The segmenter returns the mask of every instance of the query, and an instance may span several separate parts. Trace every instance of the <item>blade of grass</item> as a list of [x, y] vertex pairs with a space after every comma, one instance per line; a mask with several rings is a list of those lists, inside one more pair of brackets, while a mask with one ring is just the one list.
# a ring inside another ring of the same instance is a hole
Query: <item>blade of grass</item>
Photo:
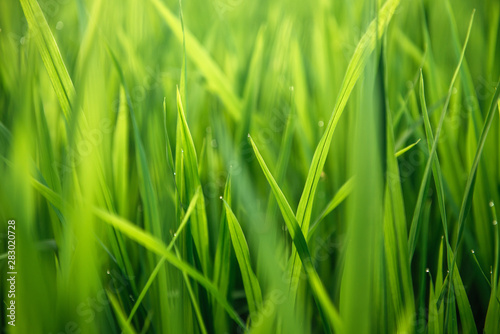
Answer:
[[226, 201], [222, 198], [225, 208], [228, 225], [235, 254], [238, 261], [242, 277], [245, 293], [249, 307], [250, 315], [256, 314], [262, 305], [262, 292], [257, 277], [253, 271], [251, 266], [249, 249], [244, 234], [238, 221], [232, 210]]
[[93, 213], [104, 222], [115, 227], [128, 237], [152, 252], [165, 257], [166, 261], [180, 270], [185, 272], [207, 290], [220, 304], [224, 306], [228, 313], [242, 329], [246, 328], [243, 322], [236, 312], [222, 295], [221, 296], [216, 286], [205, 276], [187, 263], [177, 258], [160, 240], [124, 219], [115, 215], [98, 208], [93, 208]]
[[[207, 330], [205, 326], [197, 300], [187, 274], [184, 270], [182, 273], [193, 307], [194, 310], [197, 318], [200, 330], [203, 334], [207, 334]], [[173, 245], [174, 245], [176, 255], [179, 260], [181, 260], [181, 257], [177, 247], [174, 243]]]
[[75, 90], [72, 82], [63, 60], [56, 42], [38, 2], [35, 0], [20, 0], [21, 5], [35, 40], [42, 59], [67, 122], [70, 119], [72, 103], [75, 96]]
[[329, 203], [311, 226], [308, 236], [308, 241], [311, 240], [312, 236], [318, 227], [320, 222], [339, 205], [349, 196], [353, 189], [354, 177], [352, 177], [342, 185]]
[[[372, 21], [359, 42], [350, 61], [346, 71], [333, 112], [331, 116], [325, 132], [316, 148], [306, 181], [299, 203], [296, 217], [299, 224], [305, 237], [307, 237], [309, 231], [310, 219], [316, 191], [318, 184], [330, 147], [334, 131], [341, 117], [351, 93], [365, 66], [369, 56], [375, 48], [378, 40], [382, 36], [390, 21], [395, 10], [399, 3], [399, 0], [388, 0], [380, 10], [376, 19]], [[301, 267], [296, 250], [292, 250], [292, 270], [291, 274], [293, 278], [301, 272]]]
[[398, 157], [402, 155], [408, 151], [419, 143], [421, 139], [419, 138], [416, 142], [411, 144], [395, 153], [395, 156]]
[[[188, 127], [183, 107], [179, 90], [177, 88], [178, 129], [176, 130], [181, 134], [177, 137], [181, 139], [181, 149], [183, 153], [186, 189], [187, 198], [192, 198], [200, 186], [200, 180], [198, 172], [198, 165], [195, 147], [190, 131]], [[204, 196], [200, 196], [198, 207], [193, 216], [191, 228], [193, 236], [194, 243], [200, 259], [203, 272], [211, 277], [211, 270], [208, 227], [205, 206]]]
[[[136, 301], [128, 317], [127, 322], [130, 323], [146, 294], [164, 263], [166, 259], [165, 257], [162, 257], [154, 269]], [[200, 191], [200, 187], [198, 190], [192, 200], [184, 216], [182, 221], [177, 230], [174, 234], [172, 239], [167, 247], [167, 250], [170, 251], [175, 244], [175, 242], [180, 235], [184, 228], [187, 224], [190, 216], [194, 209], [197, 203]]]
[[159, 0], [151, 0], [151, 2], [173, 32], [177, 39], [182, 43], [185, 35], [185, 48], [190, 59], [201, 71], [209, 83], [208, 88], [218, 95], [226, 106], [233, 119], [237, 122], [241, 117], [240, 112], [242, 105], [240, 98], [236, 95], [229, 80], [209, 54], [187, 28], [182, 26], [180, 20], [176, 18], [168, 8]]
[[[449, 86], [448, 93], [444, 104], [441, 113], [437, 129], [436, 130], [435, 138], [431, 148], [420, 187], [418, 197], [413, 216], [408, 240], [409, 248], [409, 256], [411, 261], [414, 252], [420, 216], [423, 208], [423, 199], [428, 187], [428, 183], [429, 179], [431, 166], [432, 166], [437, 149], [437, 145], [441, 132], [453, 90], [454, 85], [459, 73], [461, 65], [465, 55], [465, 51], [467, 46], [474, 19], [475, 10], [473, 12], [470, 19], [467, 33], [460, 57]], [[447, 233], [445, 229], [445, 238]], [[439, 181], [435, 183], [439, 185]]]
[[[308, 247], [306, 242], [305, 237], [300, 228], [293, 212], [283, 193], [277, 184], [267, 166], [254, 142], [249, 135], [249, 140], [264, 174], [268, 181], [275, 196], [291, 237], [296, 248], [305, 270], [312, 291], [319, 308], [323, 315], [332, 327], [338, 333], [342, 333], [342, 322], [337, 310], [331, 301], [326, 290], [323, 285], [313, 265]], [[292, 278], [291, 283], [294, 283]]]

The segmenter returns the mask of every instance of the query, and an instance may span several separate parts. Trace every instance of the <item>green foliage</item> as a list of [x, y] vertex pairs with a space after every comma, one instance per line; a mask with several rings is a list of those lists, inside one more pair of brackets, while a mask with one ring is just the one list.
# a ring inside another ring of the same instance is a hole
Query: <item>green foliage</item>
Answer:
[[0, 276], [6, 282], [9, 262], [7, 220], [16, 219], [16, 326], [9, 326], [5, 307], [11, 299], [3, 282], [2, 333], [27, 333], [491, 333], [500, 333], [500, 236], [496, 209], [500, 199], [500, 82], [500, 6], [497, 0], [339, 1], [245, 1], [241, 0], [185, 1], [20, 0], [0, 2]]

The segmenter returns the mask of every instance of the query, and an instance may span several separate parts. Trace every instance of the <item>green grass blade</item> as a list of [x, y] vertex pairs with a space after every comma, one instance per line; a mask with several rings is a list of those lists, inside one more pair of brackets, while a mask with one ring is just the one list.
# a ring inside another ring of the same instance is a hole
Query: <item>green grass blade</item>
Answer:
[[[147, 292], [152, 284], [157, 275], [159, 271], [162, 267], [166, 259], [165, 257], [162, 257], [154, 269], [136, 301], [128, 317], [127, 322], [131, 323], [130, 322], [138, 309]], [[189, 218], [195, 207], [197, 203], [200, 191], [199, 189], [191, 201], [191, 202], [184, 216], [182, 221], [169, 244], [167, 248], [170, 251], [175, 244], [175, 242], [180, 235], [189, 220]]]
[[[359, 42], [350, 61], [346, 71], [333, 112], [331, 116], [324, 134], [316, 148], [306, 181], [299, 203], [296, 216], [299, 224], [305, 237], [307, 237], [309, 230], [311, 213], [318, 184], [330, 147], [334, 132], [354, 87], [357, 81], [361, 75], [369, 57], [375, 48], [378, 40], [382, 35], [387, 27], [400, 0], [388, 0], [380, 10], [377, 18], [372, 21]], [[301, 270], [296, 251], [292, 250], [292, 276], [297, 275]]]
[[408, 151], [419, 143], [421, 139], [419, 138], [416, 142], [411, 144], [395, 153], [395, 156], [398, 157], [402, 155]]
[[[342, 333], [342, 329], [343, 325], [337, 310], [331, 301], [326, 290], [323, 285], [313, 265], [308, 247], [304, 235], [301, 230], [290, 206], [283, 193], [277, 184], [268, 168], [252, 138], [249, 135], [249, 139], [258, 161], [268, 181], [275, 196], [291, 237], [304, 267], [311, 289], [320, 309], [324, 314], [329, 323], [336, 332]], [[292, 290], [297, 288], [299, 276], [292, 276], [291, 285]]]
[[245, 292], [251, 315], [256, 314], [262, 305], [262, 294], [259, 282], [251, 266], [249, 248], [243, 232], [239, 223], [231, 208], [225, 200], [223, 200], [225, 208], [228, 225], [235, 254], [238, 261], [242, 277]]
[[225, 105], [236, 122], [241, 118], [240, 112], [242, 105], [240, 98], [234, 92], [229, 80], [208, 53], [188, 29], [184, 27], [184, 32], [180, 21], [172, 13], [161, 0], [150, 0], [158, 12], [165, 21], [179, 41], [182, 42], [185, 36], [185, 46], [187, 55], [190, 59], [200, 70], [206, 78], [208, 82], [208, 88], [218, 95]]
[[469, 173], [464, 193], [458, 222], [458, 234], [456, 243], [454, 248], [455, 254], [461, 239], [465, 226], [465, 222], [472, 203], [472, 198], [477, 171], [487, 136], [496, 114], [497, 104], [500, 97], [500, 79], [495, 88], [495, 93], [492, 99], [482, 131], [476, 152], [473, 164]]
[[410, 234], [408, 240], [410, 253], [409, 254], [411, 260], [414, 252], [417, 235], [420, 216], [423, 208], [423, 199], [428, 187], [428, 183], [432, 164], [437, 151], [437, 146], [450, 100], [453, 91], [454, 85], [459, 73], [461, 65], [465, 55], [465, 51], [468, 43], [474, 17], [475, 10], [473, 12], [470, 19], [467, 33], [460, 57], [456, 68], [450, 83], [447, 96], [441, 113], [438, 126], [436, 130], [435, 138], [427, 161], [418, 196], [417, 204], [416, 204], [410, 230]]
[[122, 328], [123, 333], [131, 334], [135, 334], [136, 332], [132, 326], [129, 322], [127, 322], [126, 316], [121, 306], [120, 307], [120, 303], [117, 299], [112, 293], [108, 292], [107, 291], [107, 295], [110, 302], [114, 310], [120, 324]]
[[[200, 330], [203, 334], [207, 334], [207, 330], [204, 323], [203, 318], [201, 314], [200, 308], [192, 287], [188, 276], [186, 272], [184, 271], [182, 272], [184, 280], [184, 281], [188, 290], [189, 295], [197, 318]], [[179, 260], [181, 260], [181, 257], [177, 247], [174, 243], [175, 251], [176, 255]]]
[[332, 199], [325, 208], [316, 220], [311, 226], [308, 236], [308, 240], [310, 240], [312, 236], [317, 229], [321, 221], [339, 205], [351, 194], [354, 184], [354, 177], [352, 177], [344, 183], [339, 189]]
[[[186, 194], [189, 199], [193, 198], [197, 190], [200, 186], [200, 180], [198, 172], [198, 165], [195, 147], [187, 123], [183, 107], [179, 90], [177, 90], [178, 126], [179, 135], [178, 136], [181, 140], [180, 146], [183, 153], [186, 190]], [[191, 228], [195, 245], [202, 265], [203, 272], [211, 276], [211, 266], [209, 244], [209, 238], [204, 196], [200, 196], [198, 207], [193, 216]]]
[[183, 272], [185, 272], [207, 290], [220, 304], [224, 306], [228, 313], [236, 322], [240, 327], [244, 329], [246, 328], [243, 322], [234, 309], [230, 305], [225, 298], [221, 296], [216, 286], [207, 278], [201, 273], [187, 263], [179, 259], [159, 240], [155, 237], [122, 218], [97, 208], [93, 208], [94, 214], [106, 223], [112, 225], [133, 240], [152, 252], [165, 257], [166, 261]]
[[20, 0], [22, 7], [30, 28], [37, 44], [38, 49], [60, 104], [66, 120], [70, 120], [72, 103], [75, 96], [75, 89], [65, 65], [58, 47], [40, 6], [36, 0]]
[[395, 10], [399, 3], [399, 0], [388, 0], [381, 9], [377, 19], [373, 20], [357, 46], [349, 64], [332, 114], [324, 134], [316, 148], [306, 182], [297, 211], [297, 219], [306, 237], [309, 229], [309, 221], [315, 194], [320, 176], [326, 161], [334, 131], [341, 117], [351, 93], [363, 70], [369, 56], [375, 48], [376, 42], [382, 35], [388, 25]]

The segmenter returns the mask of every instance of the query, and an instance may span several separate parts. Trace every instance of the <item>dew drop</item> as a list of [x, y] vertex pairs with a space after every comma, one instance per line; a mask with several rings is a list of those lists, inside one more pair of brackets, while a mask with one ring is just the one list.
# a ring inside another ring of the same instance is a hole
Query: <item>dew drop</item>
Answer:
[[493, 223], [494, 227], [495, 226], [498, 224], [497, 220], [494, 220]]
[[212, 139], [211, 144], [211, 146], [215, 148], [216, 146], [217, 148], [217, 143], [216, 139]]
[[319, 121], [318, 124], [319, 127], [323, 127], [324, 126], [324, 122], [323, 121]]
[[110, 270], [107, 270], [107, 274], [110, 275]]
[[490, 201], [489, 204], [490, 207], [493, 207], [494, 206], [494, 202], [492, 201]]
[[294, 86], [290, 86], [289, 90], [290, 88], [290, 92], [291, 90], [293, 93], [294, 89]]
[[471, 250], [471, 253], [474, 254], [476, 252], [473, 250]]
[[58, 30], [62, 30], [64, 26], [64, 23], [62, 21], [58, 21], [56, 25], [56, 29]]
[[223, 196], [220, 196], [221, 201], [223, 198]]
[[430, 272], [429, 268], [426, 268], [425, 272], [426, 270], [426, 273], [428, 273]]
[[177, 233], [175, 233], [174, 232], [173, 237], [176, 237], [177, 235]]
[[174, 172], [173, 174], [175, 177], [176, 173], [176, 172]]

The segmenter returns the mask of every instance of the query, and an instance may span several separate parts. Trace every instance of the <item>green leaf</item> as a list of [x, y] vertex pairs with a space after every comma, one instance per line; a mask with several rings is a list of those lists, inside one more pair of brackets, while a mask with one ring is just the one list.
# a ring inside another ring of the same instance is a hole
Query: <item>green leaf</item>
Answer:
[[243, 284], [250, 312], [250, 315], [256, 314], [262, 305], [262, 294], [257, 277], [253, 271], [251, 266], [249, 249], [244, 234], [236, 217], [227, 202], [223, 200], [225, 208], [228, 225], [232, 243], [242, 276]]
[[353, 190], [354, 182], [354, 177], [352, 177], [344, 183], [339, 189], [332, 199], [325, 208], [316, 220], [311, 226], [308, 236], [308, 240], [310, 240], [312, 236], [318, 227], [320, 222], [339, 205], [346, 199]]
[[[177, 138], [180, 139], [180, 146], [184, 161], [184, 177], [186, 188], [186, 193], [188, 200], [192, 199], [200, 185], [200, 180], [198, 172], [198, 166], [196, 153], [193, 140], [190, 132], [187, 123], [183, 108], [179, 90], [177, 91], [178, 124], [177, 128], [178, 134]], [[211, 268], [208, 227], [206, 215], [204, 195], [199, 198], [198, 206], [192, 217], [191, 231], [193, 235], [194, 243], [200, 259], [203, 272], [210, 276]]]
[[[342, 333], [342, 322], [337, 310], [331, 301], [326, 290], [321, 281], [312, 263], [311, 256], [306, 241], [305, 237], [300, 228], [293, 212], [283, 193], [277, 184], [262, 157], [252, 138], [249, 135], [249, 139], [258, 161], [268, 181], [275, 196], [293, 242], [304, 267], [310, 286], [319, 308], [330, 324], [337, 333]], [[299, 276], [292, 276], [291, 282], [291, 289], [297, 288]]]
[[[297, 210], [297, 221], [306, 239], [309, 231], [310, 219], [315, 196], [319, 180], [328, 154], [335, 129], [341, 117], [351, 93], [357, 81], [361, 75], [368, 59], [370, 55], [376, 47], [377, 40], [382, 36], [390, 21], [395, 10], [399, 3], [399, 0], [388, 0], [380, 10], [376, 19], [371, 22], [358, 44], [350, 61], [340, 89], [334, 109], [327, 126], [325, 132], [316, 148]], [[301, 269], [296, 250], [292, 250], [292, 276], [297, 276]]]
[[21, 5], [31, 30], [30, 36], [34, 36], [38, 49], [60, 104], [65, 117], [67, 121], [70, 119], [72, 103], [75, 96], [75, 90], [72, 82], [63, 60], [56, 42], [38, 2], [35, 0], [20, 0]]
[[187, 263], [177, 258], [160, 240], [124, 219], [115, 215], [98, 208], [93, 208], [93, 211], [96, 216], [106, 223], [112, 225], [130, 238], [152, 252], [164, 257], [170, 264], [182, 271], [185, 272], [202, 286], [226, 309], [228, 313], [236, 322], [240, 327], [244, 329], [246, 328], [243, 322], [234, 309], [230, 305], [225, 298], [221, 296], [216, 286], [205, 276]]
[[187, 28], [183, 28], [180, 21], [172, 13], [160, 0], [150, 0], [180, 42], [185, 38], [185, 46], [187, 55], [190, 59], [199, 69], [208, 81], [208, 88], [218, 95], [227, 108], [234, 120], [237, 121], [241, 118], [240, 112], [242, 105], [240, 98], [236, 95], [229, 80], [209, 54]]
[[395, 153], [395, 156], [398, 157], [402, 155], [408, 151], [419, 143], [421, 139], [419, 138], [416, 142], [411, 144]]
[[[436, 130], [435, 138], [430, 151], [428, 161], [427, 161], [418, 196], [417, 203], [415, 208], [410, 230], [410, 234], [408, 239], [410, 254], [409, 252], [410, 261], [412, 259], [415, 247], [415, 243], [418, 233], [419, 221], [423, 206], [422, 206], [424, 195], [427, 190], [430, 173], [430, 169], [433, 163], [433, 160], [437, 150], [437, 146], [450, 100], [455, 82], [458, 76], [468, 42], [472, 26], [475, 11], [473, 11], [469, 24], [466, 37], [458, 63], [450, 83], [447, 96], [444, 104], [441, 113], [437, 129]], [[439, 187], [439, 182], [437, 182], [437, 183]], [[442, 206], [443, 210], [444, 206]]]
[[127, 322], [126, 316], [121, 306], [120, 307], [120, 303], [116, 298], [111, 292], [107, 291], [107, 295], [110, 302], [115, 312], [115, 314], [117, 318], [123, 332], [122, 333], [133, 334], [137, 333], [136, 332], [129, 322]]

